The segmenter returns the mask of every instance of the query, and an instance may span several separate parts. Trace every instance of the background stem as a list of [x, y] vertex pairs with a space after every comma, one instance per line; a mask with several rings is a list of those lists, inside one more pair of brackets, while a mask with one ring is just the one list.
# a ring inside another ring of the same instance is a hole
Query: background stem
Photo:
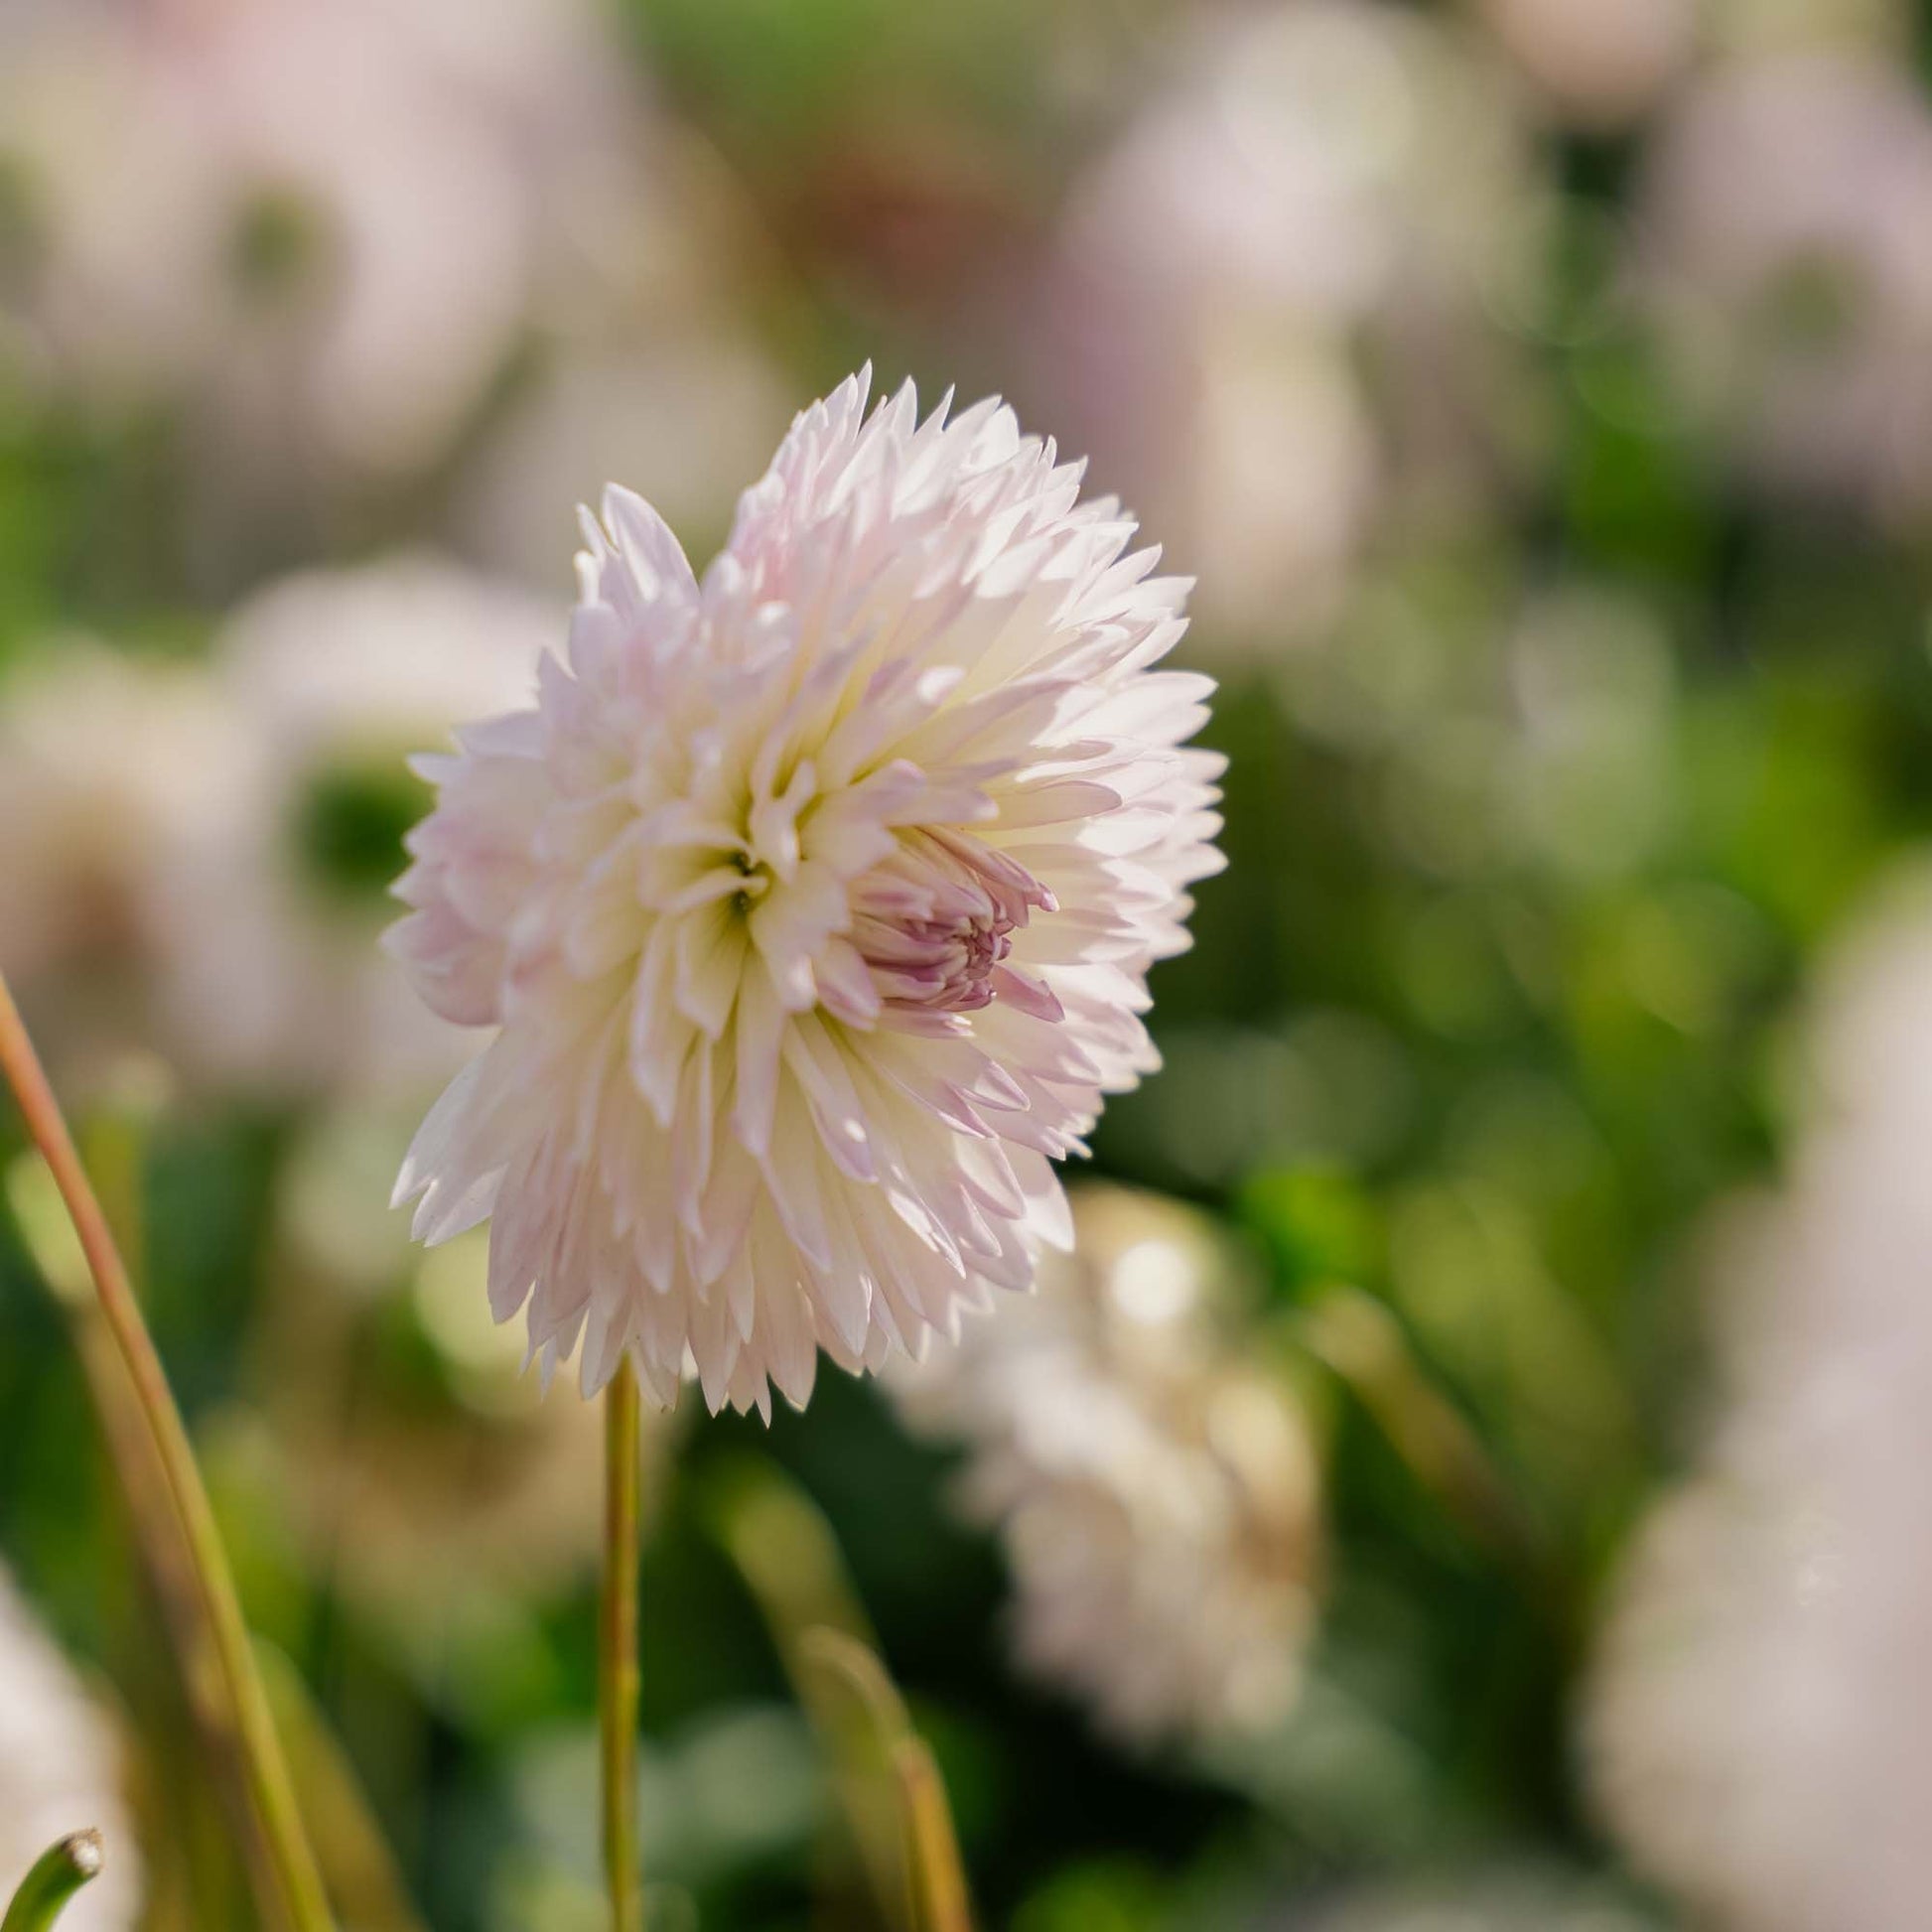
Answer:
[[4, 976], [0, 976], [0, 1073], [14, 1092], [27, 1128], [56, 1181], [92, 1275], [104, 1321], [127, 1372], [186, 1540], [209, 1642], [226, 1684], [252, 1801], [267, 1841], [281, 1908], [293, 1932], [330, 1932], [332, 1920], [320, 1873], [297, 1812], [289, 1770], [272, 1723], [228, 1563], [189, 1439], [112, 1235]]
[[640, 1680], [638, 1624], [639, 1520], [639, 1391], [627, 1356], [606, 1392], [606, 1507], [605, 1568], [600, 1622], [600, 1689], [604, 1848], [614, 1932], [641, 1932], [641, 1867], [638, 1847], [637, 1738]]

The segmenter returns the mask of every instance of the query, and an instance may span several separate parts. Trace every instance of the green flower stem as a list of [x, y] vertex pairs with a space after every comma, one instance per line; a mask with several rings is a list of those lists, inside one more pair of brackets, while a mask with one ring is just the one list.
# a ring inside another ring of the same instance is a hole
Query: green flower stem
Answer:
[[600, 1621], [600, 1690], [603, 1839], [613, 1932], [642, 1932], [641, 1866], [638, 1844], [637, 1744], [640, 1680], [638, 1617], [639, 1591], [640, 1429], [638, 1384], [626, 1357], [605, 1394], [607, 1464], [605, 1567]]
[[5, 980], [0, 975], [0, 1073], [13, 1091], [28, 1129], [55, 1179], [88, 1264], [103, 1315], [147, 1427], [191, 1556], [203, 1618], [232, 1706], [251, 1799], [269, 1848], [281, 1910], [292, 1932], [331, 1932], [332, 1919], [320, 1872], [298, 1814], [288, 1766], [275, 1731], [227, 1559], [187, 1433], [108, 1225], [77, 1155], [73, 1141]]
[[89, 1830], [69, 1835], [50, 1848], [33, 1865], [17, 1891], [0, 1925], [0, 1932], [48, 1932], [72, 1896], [99, 1873], [105, 1861], [99, 1833]]

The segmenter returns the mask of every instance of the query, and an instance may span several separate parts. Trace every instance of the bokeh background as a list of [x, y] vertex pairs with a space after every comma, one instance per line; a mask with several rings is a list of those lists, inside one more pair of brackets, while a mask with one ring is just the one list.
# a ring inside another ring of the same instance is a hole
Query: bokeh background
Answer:
[[[574, 503], [621, 480], [707, 557], [794, 410], [869, 357], [883, 385], [1002, 393], [1128, 500], [1197, 588], [1186, 657], [1220, 677], [1229, 870], [1200, 891], [1195, 949], [1155, 976], [1163, 1074], [1108, 1110], [1080, 1203], [1081, 1261], [921, 1374], [820, 1388], [769, 1426], [683, 1411], [651, 1433], [645, 1581], [646, 1859], [664, 1928], [900, 1927], [867, 1781], [798, 1647], [820, 1619], [875, 1639], [947, 1774], [983, 1924], [1023, 1932], [1633, 1932], [1648, 1926], [1893, 1932], [1932, 1923], [1932, 25], [1902, 0], [0, 0], [0, 950], [124, 1232], [272, 1660], [346, 1918], [384, 1932], [597, 1926], [593, 1636], [601, 1443], [570, 1387], [543, 1400], [485, 1314], [476, 1246], [419, 1254], [385, 1200], [410, 1125], [466, 1044], [417, 1011], [374, 942], [421, 791], [401, 759], [515, 698], [570, 597]], [[79, 1932], [255, 1924], [231, 1819], [203, 1760], [88, 1390], [99, 1354], [21, 1130], [0, 1127], [0, 1882], [80, 1806], [140, 1846], [74, 1916]]]

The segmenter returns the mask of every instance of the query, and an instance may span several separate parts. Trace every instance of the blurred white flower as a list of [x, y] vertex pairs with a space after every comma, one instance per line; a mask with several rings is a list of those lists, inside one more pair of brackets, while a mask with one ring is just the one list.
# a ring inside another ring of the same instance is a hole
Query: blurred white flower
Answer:
[[426, 1014], [375, 940], [393, 909], [386, 893], [405, 863], [401, 838], [428, 796], [405, 763], [414, 748], [446, 738], [460, 720], [516, 704], [534, 691], [538, 656], [562, 620], [562, 611], [425, 556], [407, 556], [355, 569], [307, 573], [272, 586], [235, 613], [216, 641], [212, 668], [249, 755], [218, 814], [161, 855], [169, 1011], [193, 1066], [215, 1079], [290, 1090], [331, 1087], [411, 1098], [449, 1075], [472, 1047], [464, 1034]]
[[63, 637], [43, 644], [0, 685], [0, 961], [66, 1083], [87, 1085], [120, 1049], [156, 1042], [155, 989], [166, 953], [167, 909], [162, 882], [172, 853], [218, 830], [229, 816], [247, 756], [230, 713], [201, 670], [130, 658], [89, 640]]
[[1812, 53], [1749, 61], [1718, 71], [1685, 99], [1662, 133], [1651, 158], [1640, 209], [1643, 268], [1687, 396], [1728, 431], [1747, 465], [1770, 485], [1845, 500], [1887, 517], [1923, 512], [1932, 495], [1932, 112], [1909, 73], [1873, 59]]
[[1774, 1932], [1912, 1932], [1932, 1919], [1932, 1846], [1923, 1825], [1932, 1796], [1932, 1702], [1921, 1660], [1932, 1609], [1932, 1503], [1921, 1475], [1932, 1447], [1932, 1201], [1924, 1165], [1932, 1118], [1932, 906], [1924, 886], [1871, 923], [1827, 981], [1812, 1038], [1816, 1113], [1779, 1194], [1739, 1209], [1716, 1248], [1725, 1403], [1696, 1477], [1642, 1531], [1601, 1643], [1587, 1738], [1594, 1784], [1607, 1815], [1637, 1861], [1713, 1921]]
[[25, 305], [53, 361], [102, 394], [190, 393], [221, 456], [284, 487], [292, 468], [379, 475], [420, 464], [440, 451], [499, 372], [527, 317], [623, 272], [590, 237], [630, 234], [624, 200], [637, 181], [621, 56], [585, 0], [488, 0], [467, 7], [365, 0], [222, 0], [188, 7], [159, 0], [17, 0], [0, 26], [0, 146], [26, 225]]
[[607, 491], [603, 525], [590, 519], [567, 660], [546, 659], [538, 705], [465, 731], [459, 756], [422, 761], [441, 801], [415, 834], [395, 946], [431, 1007], [450, 1020], [501, 1029], [427, 1119], [398, 1185], [432, 1243], [492, 1216], [489, 1294], [499, 1319], [527, 1307], [530, 1349], [548, 1368], [583, 1340], [582, 1385], [600, 1390], [627, 1351], [656, 1401], [669, 1404], [689, 1363], [711, 1405], [769, 1408], [769, 1381], [802, 1404], [821, 1348], [853, 1370], [956, 1328], [961, 1311], [1031, 1283], [1038, 1246], [1066, 1239], [1063, 1198], [1050, 1160], [1076, 1150], [1102, 1102], [1155, 1064], [1140, 1015], [1149, 965], [1185, 947], [1186, 885], [1214, 870], [1216, 756], [1179, 746], [1204, 720], [1205, 678], [1150, 669], [1181, 634], [1184, 583], [1159, 577], [1115, 503], [1079, 501], [1080, 474], [993, 402], [919, 422], [910, 386], [867, 417], [864, 375], [799, 416], [701, 586], [662, 520], [627, 490]]
[[111, 1724], [83, 1689], [66, 1660], [34, 1618], [4, 1570], [0, 1570], [0, 1910], [38, 1857], [60, 1838], [89, 1827], [101, 1832], [107, 1859], [100, 1873], [61, 1915], [62, 1932], [131, 1932], [139, 1918], [141, 1860], [121, 1793], [120, 1748]]
[[1613, 129], [1629, 124], [1654, 106], [1686, 69], [1697, 50], [1701, 0], [1479, 0], [1480, 13], [1498, 40], [1560, 119], [1591, 130]]
[[961, 1498], [972, 1515], [999, 1526], [1016, 1580], [1016, 1646], [1026, 1667], [1087, 1701], [1108, 1729], [1139, 1742], [1260, 1729], [1282, 1719], [1293, 1704], [1313, 1612], [1318, 1534], [1315, 1460], [1300, 1414], [1279, 1382], [1244, 1359], [1228, 1259], [1203, 1217], [1154, 1196], [1091, 1185], [1073, 1191], [1075, 1251], [1043, 1269], [1037, 1295], [992, 1322], [970, 1324], [959, 1345], [892, 1378], [902, 1413], [922, 1432], [963, 1441], [969, 1450]]
[[1485, 309], [1497, 286], [1518, 276], [1543, 204], [1532, 152], [1513, 91], [1478, 44], [1449, 24], [1369, 0], [1306, 0], [1225, 29], [1073, 193], [1045, 317], [1029, 317], [1050, 386], [1061, 394], [1104, 482], [1122, 486], [1173, 538], [1173, 555], [1200, 571], [1203, 620], [1277, 633], [1316, 620], [1345, 580], [1386, 491], [1433, 507], [1478, 494], [1494, 459], [1502, 374]]

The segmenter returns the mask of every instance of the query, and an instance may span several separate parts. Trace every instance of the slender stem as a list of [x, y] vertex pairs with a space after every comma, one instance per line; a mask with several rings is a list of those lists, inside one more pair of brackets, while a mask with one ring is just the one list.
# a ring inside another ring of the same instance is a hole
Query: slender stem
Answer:
[[190, 1551], [208, 1638], [231, 1700], [251, 1797], [270, 1850], [283, 1911], [292, 1932], [331, 1932], [331, 1915], [321, 1876], [297, 1811], [289, 1770], [272, 1723], [229, 1566], [187, 1433], [108, 1225], [4, 977], [0, 975], [0, 1073], [14, 1092], [26, 1125], [56, 1181], [92, 1274], [103, 1315], [141, 1409]]
[[640, 1681], [638, 1625], [639, 1580], [639, 1392], [634, 1372], [626, 1356], [605, 1395], [607, 1461], [605, 1568], [600, 1623], [600, 1689], [604, 1851], [614, 1932], [641, 1932], [641, 1867], [638, 1848], [637, 1739]]
[[0, 1925], [0, 1932], [49, 1932], [69, 1900], [101, 1871], [104, 1862], [101, 1835], [90, 1829], [72, 1835], [55, 1844], [36, 1862], [19, 1888]]

